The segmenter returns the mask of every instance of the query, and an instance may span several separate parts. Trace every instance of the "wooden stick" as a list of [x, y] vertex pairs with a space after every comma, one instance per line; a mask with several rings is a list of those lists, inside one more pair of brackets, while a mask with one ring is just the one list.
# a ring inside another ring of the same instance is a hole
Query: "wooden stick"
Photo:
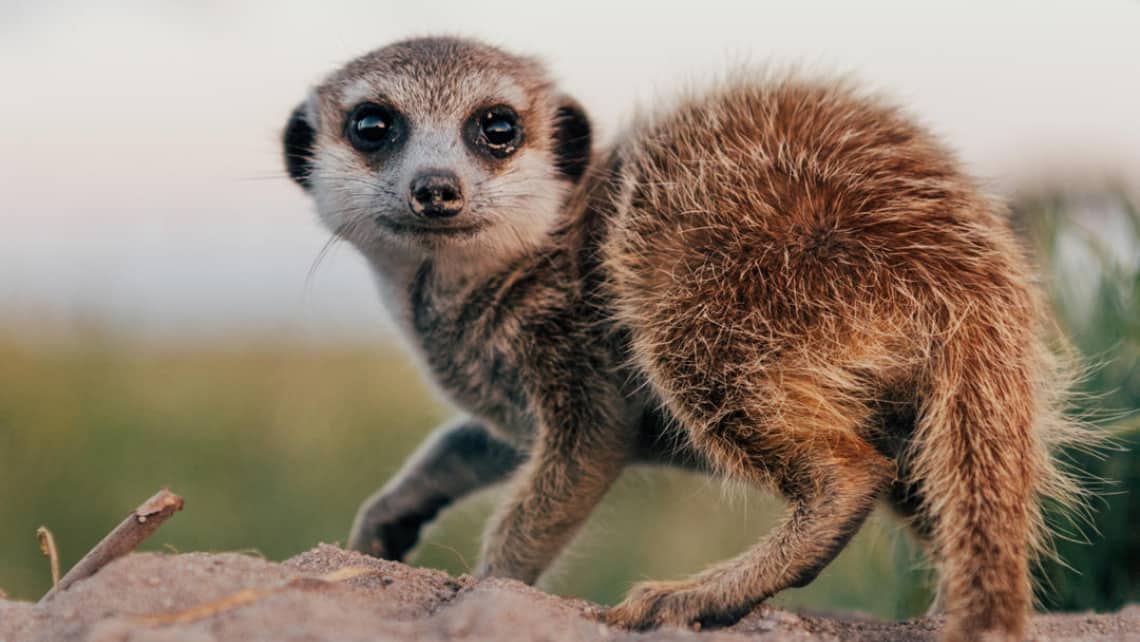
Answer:
[[58, 552], [53, 535], [49, 529], [45, 526], [41, 526], [36, 531], [38, 542], [41, 550], [44, 555], [49, 558], [53, 589], [59, 585], [60, 579], [60, 569]]
[[79, 580], [87, 578], [112, 561], [132, 551], [175, 512], [181, 510], [184, 502], [181, 497], [164, 488], [141, 505], [92, 549], [64, 575], [57, 585], [41, 598], [40, 603], [44, 603]]

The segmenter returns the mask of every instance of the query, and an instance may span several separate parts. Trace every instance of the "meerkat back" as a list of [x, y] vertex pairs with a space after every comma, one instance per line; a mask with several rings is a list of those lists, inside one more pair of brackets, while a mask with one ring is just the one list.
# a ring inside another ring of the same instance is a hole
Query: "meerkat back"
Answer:
[[[960, 169], [950, 153], [896, 109], [841, 84], [738, 78], [712, 91], [692, 94], [676, 108], [649, 119], [620, 139], [612, 165], [618, 168], [604, 254], [620, 322], [629, 330], [635, 360], [693, 444], [719, 471], [733, 478], [773, 485], [791, 499], [793, 517], [750, 552], [678, 586], [644, 585], [614, 611], [611, 620], [628, 625], [692, 620], [694, 612], [724, 610], [725, 602], [743, 609], [782, 588], [806, 584], [843, 547], [885, 488], [897, 509], [912, 519], [941, 570], [940, 594], [951, 617], [944, 638], [959, 641], [989, 633], [1001, 639], [1021, 639], [1032, 598], [1028, 562], [1044, 538], [1037, 498], [1050, 492], [1067, 501], [1070, 484], [1049, 459], [1046, 448], [1069, 430], [1053, 405], [1059, 383], [1041, 336], [1043, 310], [1028, 278], [1026, 262], [997, 208]], [[731, 596], [713, 605], [713, 586], [725, 587]]]

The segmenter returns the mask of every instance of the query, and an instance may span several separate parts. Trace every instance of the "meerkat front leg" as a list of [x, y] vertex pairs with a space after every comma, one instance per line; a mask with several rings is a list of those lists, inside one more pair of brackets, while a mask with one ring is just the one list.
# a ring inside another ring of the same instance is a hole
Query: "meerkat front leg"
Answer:
[[436, 429], [388, 483], [363, 502], [355, 518], [349, 539], [351, 549], [387, 559], [400, 560], [417, 543], [422, 528], [436, 516], [440, 510], [467, 495], [505, 479], [517, 469], [524, 459], [524, 454], [494, 436], [476, 419], [464, 419]]
[[625, 462], [622, 445], [580, 438], [567, 440], [548, 437], [540, 441], [521, 473], [507, 500], [492, 520], [484, 540], [482, 559], [477, 572], [478, 577], [492, 576], [513, 578], [532, 584], [570, 541], [619, 474]]
[[604, 408], [607, 401], [592, 395], [575, 394], [586, 386], [569, 382], [564, 390], [553, 389], [543, 397], [543, 407], [538, 409], [539, 433], [534, 447], [507, 499], [493, 518], [484, 539], [483, 554], [476, 576], [508, 577], [532, 584], [569, 542], [620, 473], [630, 456], [636, 428]]

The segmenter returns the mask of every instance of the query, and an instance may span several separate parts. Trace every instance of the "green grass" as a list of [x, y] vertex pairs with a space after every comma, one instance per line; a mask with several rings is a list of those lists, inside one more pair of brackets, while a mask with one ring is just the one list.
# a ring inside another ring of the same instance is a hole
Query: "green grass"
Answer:
[[398, 464], [401, 454], [412, 448], [421, 430], [441, 415], [417, 387], [406, 384], [415, 375], [406, 364], [376, 351], [317, 354], [274, 347], [211, 352], [140, 353], [123, 344], [93, 345], [53, 352], [30, 352], [9, 341], [0, 346], [0, 418], [0, 585], [17, 595], [32, 596], [46, 587], [41, 563], [28, 546], [27, 531], [42, 523], [52, 528], [69, 564], [152, 490], [165, 483], [187, 496], [187, 511], [164, 528], [155, 543], [168, 543], [181, 550], [258, 549], [272, 557], [288, 556], [321, 539], [338, 539], [344, 526], [330, 516], [351, 514], [354, 489], [368, 486]]
[[[187, 508], [159, 531], [143, 548], [180, 550], [253, 550], [280, 560], [324, 541], [343, 541], [356, 505], [393, 473], [426, 433], [451, 413], [432, 399], [415, 368], [398, 351], [376, 346], [310, 347], [273, 339], [160, 349], [88, 328], [56, 342], [29, 339], [34, 333], [0, 328], [0, 589], [31, 600], [49, 588], [49, 571], [36, 546], [35, 529], [42, 524], [54, 530], [66, 568], [161, 484], [185, 495]], [[546, 581], [547, 589], [611, 604], [639, 578], [676, 578], [741, 551], [762, 536], [780, 513], [780, 502], [757, 492], [674, 471], [635, 469], [627, 473], [595, 514], [582, 536]], [[1097, 506], [1095, 546], [1063, 543], [1061, 550], [1076, 572], [1051, 563], [1044, 570], [1055, 589], [1045, 604], [1060, 608], [1111, 608], [1140, 597], [1140, 491], [1140, 439], [1124, 434], [1125, 447], [1104, 459], [1080, 458], [1081, 468], [1119, 483]], [[1079, 348], [1102, 363], [1085, 384], [1086, 409], [1131, 412], [1140, 407], [1140, 271], [1117, 263], [1089, 239], [1104, 276], [1091, 298], [1076, 298], [1059, 261], [1045, 261], [1059, 316]], [[839, 558], [812, 585], [778, 595], [778, 604], [822, 610], [856, 609], [888, 618], [921, 614], [929, 598], [927, 573], [898, 521], [877, 513]], [[474, 563], [481, 529], [496, 496], [493, 490], [445, 513], [409, 561], [461, 573]], [[1061, 198], [1039, 198], [1018, 209], [1019, 219], [1046, 259], [1053, 256], [1062, 236], [1073, 238], [1073, 207]]]

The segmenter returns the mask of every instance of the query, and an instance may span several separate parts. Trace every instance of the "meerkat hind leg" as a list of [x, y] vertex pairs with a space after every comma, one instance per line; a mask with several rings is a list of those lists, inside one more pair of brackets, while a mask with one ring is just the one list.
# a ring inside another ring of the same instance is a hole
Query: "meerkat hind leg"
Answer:
[[626, 599], [606, 613], [605, 618], [609, 623], [635, 629], [646, 629], [659, 626], [726, 625], [736, 621], [765, 599], [786, 588], [806, 585], [837, 555], [861, 525], [873, 507], [876, 497], [892, 475], [890, 461], [852, 433], [843, 437], [844, 444], [800, 444], [799, 454], [773, 473], [773, 478], [789, 498], [791, 505], [788, 515], [758, 544], [736, 558], [708, 569], [686, 580], [642, 583], [635, 586]]

